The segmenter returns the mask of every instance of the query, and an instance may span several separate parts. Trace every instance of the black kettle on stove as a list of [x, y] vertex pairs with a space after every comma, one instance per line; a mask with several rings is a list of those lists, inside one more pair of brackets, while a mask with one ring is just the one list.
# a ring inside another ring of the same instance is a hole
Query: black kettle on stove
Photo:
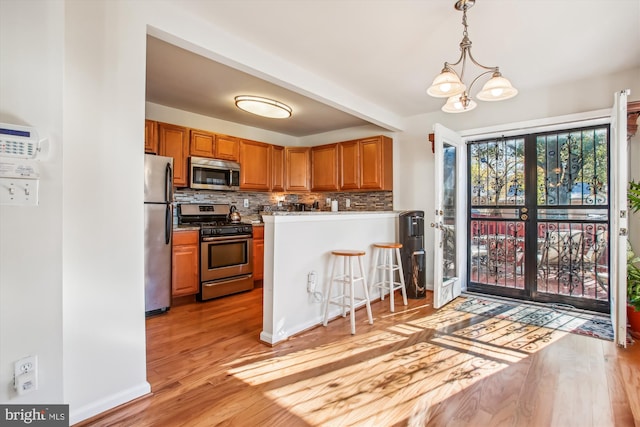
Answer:
[[235, 205], [232, 205], [230, 208], [229, 217], [229, 221], [232, 223], [240, 223], [241, 221], [241, 216], [237, 209]]

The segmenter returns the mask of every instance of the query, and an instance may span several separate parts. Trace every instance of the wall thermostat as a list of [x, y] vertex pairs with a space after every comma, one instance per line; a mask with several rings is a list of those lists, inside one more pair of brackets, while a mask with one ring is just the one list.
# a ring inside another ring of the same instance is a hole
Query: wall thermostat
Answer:
[[10, 124], [0, 123], [0, 205], [16, 205], [25, 206], [38, 204], [39, 174], [38, 162], [35, 160], [40, 150], [40, 142], [36, 130], [31, 127]]

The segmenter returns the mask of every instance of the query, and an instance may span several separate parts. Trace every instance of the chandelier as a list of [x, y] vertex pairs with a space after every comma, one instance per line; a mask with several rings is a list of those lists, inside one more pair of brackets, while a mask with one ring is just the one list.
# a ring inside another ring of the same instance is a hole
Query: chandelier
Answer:
[[[468, 36], [466, 12], [474, 5], [475, 0], [460, 0], [455, 3], [455, 8], [463, 12], [462, 24], [464, 28], [462, 40], [460, 46], [461, 53], [459, 59], [454, 63], [445, 62], [444, 67], [428, 89], [427, 93], [434, 97], [448, 98], [441, 110], [448, 113], [457, 113], [469, 111], [475, 108], [477, 104], [470, 96], [471, 88], [481, 77], [491, 74], [491, 78], [485, 83], [481, 91], [477, 93], [476, 98], [483, 101], [497, 101], [504, 100], [514, 97], [518, 92], [507, 79], [502, 76], [498, 67], [489, 67], [482, 65], [475, 60], [470, 52], [472, 43]], [[467, 58], [475, 65], [483, 70], [480, 74], [473, 79], [468, 87], [463, 82]], [[453, 67], [461, 64], [459, 74]]]

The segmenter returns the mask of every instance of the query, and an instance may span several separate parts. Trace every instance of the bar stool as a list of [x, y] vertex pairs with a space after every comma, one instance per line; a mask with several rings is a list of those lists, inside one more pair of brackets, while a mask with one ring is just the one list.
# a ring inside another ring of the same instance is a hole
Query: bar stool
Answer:
[[[408, 304], [407, 300], [406, 289], [400, 251], [402, 244], [394, 242], [387, 242], [383, 243], [373, 243], [374, 255], [372, 267], [371, 283], [371, 288], [380, 288], [381, 300], [384, 300], [386, 290], [389, 290], [390, 302], [390, 310], [394, 313], [394, 294], [395, 290], [401, 289], [404, 305]], [[381, 271], [382, 277], [380, 281], [376, 281], [378, 271]], [[399, 282], [395, 282], [395, 272], [398, 271], [399, 278]], [[380, 257], [382, 262], [378, 264]], [[394, 254], [396, 259], [394, 264]]]
[[[372, 314], [367, 284], [362, 263], [362, 258], [366, 253], [365, 251], [355, 250], [335, 250], [331, 252], [333, 260], [331, 278], [325, 304], [325, 308], [323, 325], [327, 326], [330, 304], [341, 306], [343, 309], [342, 316], [346, 317], [347, 307], [350, 312], [351, 334], [355, 334], [355, 303], [365, 301], [369, 324], [373, 324]], [[355, 297], [355, 282], [361, 281], [365, 297], [360, 299]], [[334, 283], [339, 283], [343, 285], [341, 294], [332, 298], [331, 293]], [[354, 276], [354, 258], [357, 259], [359, 267], [359, 276]], [[340, 259], [343, 259], [342, 274], [336, 275], [337, 271], [337, 265]]]

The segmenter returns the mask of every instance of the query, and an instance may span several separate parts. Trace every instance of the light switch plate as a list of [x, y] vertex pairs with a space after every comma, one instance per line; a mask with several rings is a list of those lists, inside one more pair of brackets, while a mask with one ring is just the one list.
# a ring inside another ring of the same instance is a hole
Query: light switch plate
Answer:
[[25, 179], [0, 177], [0, 204], [3, 205], [26, 206], [37, 206], [38, 204], [39, 179]]

